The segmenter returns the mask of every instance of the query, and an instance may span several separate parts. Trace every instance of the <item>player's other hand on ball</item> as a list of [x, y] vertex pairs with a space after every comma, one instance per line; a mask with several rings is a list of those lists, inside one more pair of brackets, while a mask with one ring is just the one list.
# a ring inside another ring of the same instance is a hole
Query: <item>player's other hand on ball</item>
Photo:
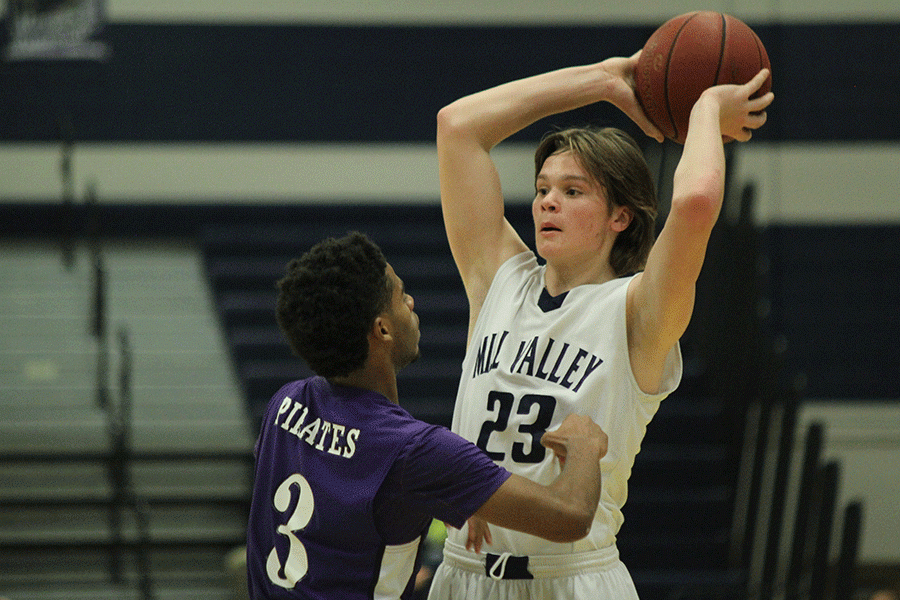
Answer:
[[557, 429], [545, 432], [541, 440], [542, 445], [553, 451], [560, 461], [561, 465], [565, 465], [567, 455], [572, 445], [584, 443], [596, 444], [599, 449], [599, 459], [606, 455], [608, 447], [608, 439], [607, 435], [600, 426], [587, 416], [573, 414], [567, 416], [563, 422]]
[[608, 92], [608, 100], [628, 116], [648, 136], [659, 142], [663, 142], [665, 138], [663, 134], [645, 113], [638, 100], [635, 89], [635, 73], [642, 51], [640, 50], [629, 57], [614, 57], [606, 59], [601, 63], [610, 76]]
[[727, 84], [712, 87], [704, 91], [697, 103], [696, 108], [706, 102], [714, 102], [718, 105], [720, 126], [723, 138], [741, 141], [746, 141], [751, 138], [753, 130], [760, 128], [766, 122], [767, 116], [765, 110], [773, 101], [774, 95], [771, 91], [759, 97], [753, 97], [770, 75], [769, 69], [763, 69], [747, 83], [742, 85]]

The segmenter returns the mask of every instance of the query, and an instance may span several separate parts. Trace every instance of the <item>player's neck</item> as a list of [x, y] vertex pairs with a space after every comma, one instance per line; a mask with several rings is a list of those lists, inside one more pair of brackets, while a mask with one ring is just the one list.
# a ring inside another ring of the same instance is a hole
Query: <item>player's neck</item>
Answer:
[[396, 375], [392, 368], [386, 370], [379, 364], [368, 361], [364, 367], [345, 376], [329, 378], [331, 382], [338, 385], [363, 389], [381, 394], [393, 403], [398, 404], [398, 395]]
[[544, 278], [544, 284], [550, 296], [557, 296], [581, 285], [594, 284], [600, 284], [615, 279], [616, 275], [608, 263], [590, 265], [578, 264], [573, 265], [556, 263], [548, 262]]

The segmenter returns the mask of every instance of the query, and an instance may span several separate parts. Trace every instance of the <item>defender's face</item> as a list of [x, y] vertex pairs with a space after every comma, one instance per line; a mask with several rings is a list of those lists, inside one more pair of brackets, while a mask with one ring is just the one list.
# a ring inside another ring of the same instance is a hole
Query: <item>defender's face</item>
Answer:
[[389, 278], [393, 285], [393, 291], [391, 304], [388, 310], [388, 317], [393, 325], [392, 335], [396, 341], [392, 352], [395, 366], [398, 371], [418, 359], [420, 355], [419, 345], [420, 335], [418, 315], [414, 311], [414, 300], [405, 290], [402, 280], [397, 276], [392, 267], [388, 265], [386, 271]]

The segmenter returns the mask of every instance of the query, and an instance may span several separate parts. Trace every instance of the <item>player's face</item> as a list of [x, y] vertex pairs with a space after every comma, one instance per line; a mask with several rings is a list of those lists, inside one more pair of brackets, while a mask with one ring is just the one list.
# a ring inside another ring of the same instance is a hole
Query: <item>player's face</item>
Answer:
[[616, 216], [609, 211], [605, 190], [580, 164], [571, 152], [563, 152], [547, 157], [536, 179], [536, 193], [532, 208], [535, 227], [536, 247], [538, 254], [549, 261], [591, 260], [604, 259], [602, 252], [613, 232], [612, 221]]
[[387, 314], [393, 325], [392, 334], [395, 340], [395, 344], [393, 348], [393, 359], [396, 369], [399, 370], [418, 359], [420, 354], [419, 347], [420, 332], [419, 327], [419, 319], [414, 310], [414, 300], [405, 290], [402, 280], [397, 276], [392, 267], [388, 265], [386, 271], [393, 286], [392, 300]]

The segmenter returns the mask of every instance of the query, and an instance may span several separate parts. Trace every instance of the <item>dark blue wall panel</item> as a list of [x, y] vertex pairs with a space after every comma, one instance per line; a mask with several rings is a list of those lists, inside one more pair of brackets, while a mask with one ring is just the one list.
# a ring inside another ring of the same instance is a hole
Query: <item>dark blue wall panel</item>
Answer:
[[[11, 63], [0, 64], [0, 141], [49, 141], [59, 139], [59, 121], [71, 118], [76, 141], [292, 141], [427, 142], [434, 139], [434, 117], [439, 108], [462, 94], [537, 72], [631, 53], [641, 46], [653, 29], [646, 26], [540, 27], [382, 27], [111, 24], [99, 36], [112, 48], [109, 62]], [[767, 125], [756, 139], [831, 141], [900, 139], [900, 121], [894, 117], [893, 102], [900, 94], [900, 23], [755, 26], [774, 64], [776, 100]], [[591, 120], [632, 128], [615, 109], [605, 105], [586, 108], [564, 118], [565, 123]], [[533, 140], [550, 125], [541, 123], [520, 134]]]
[[771, 261], [771, 297], [774, 301], [772, 329], [786, 338], [785, 361], [790, 371], [806, 377], [806, 395], [816, 398], [900, 398], [900, 226], [782, 226], [768, 228], [766, 236], [766, 250]]

